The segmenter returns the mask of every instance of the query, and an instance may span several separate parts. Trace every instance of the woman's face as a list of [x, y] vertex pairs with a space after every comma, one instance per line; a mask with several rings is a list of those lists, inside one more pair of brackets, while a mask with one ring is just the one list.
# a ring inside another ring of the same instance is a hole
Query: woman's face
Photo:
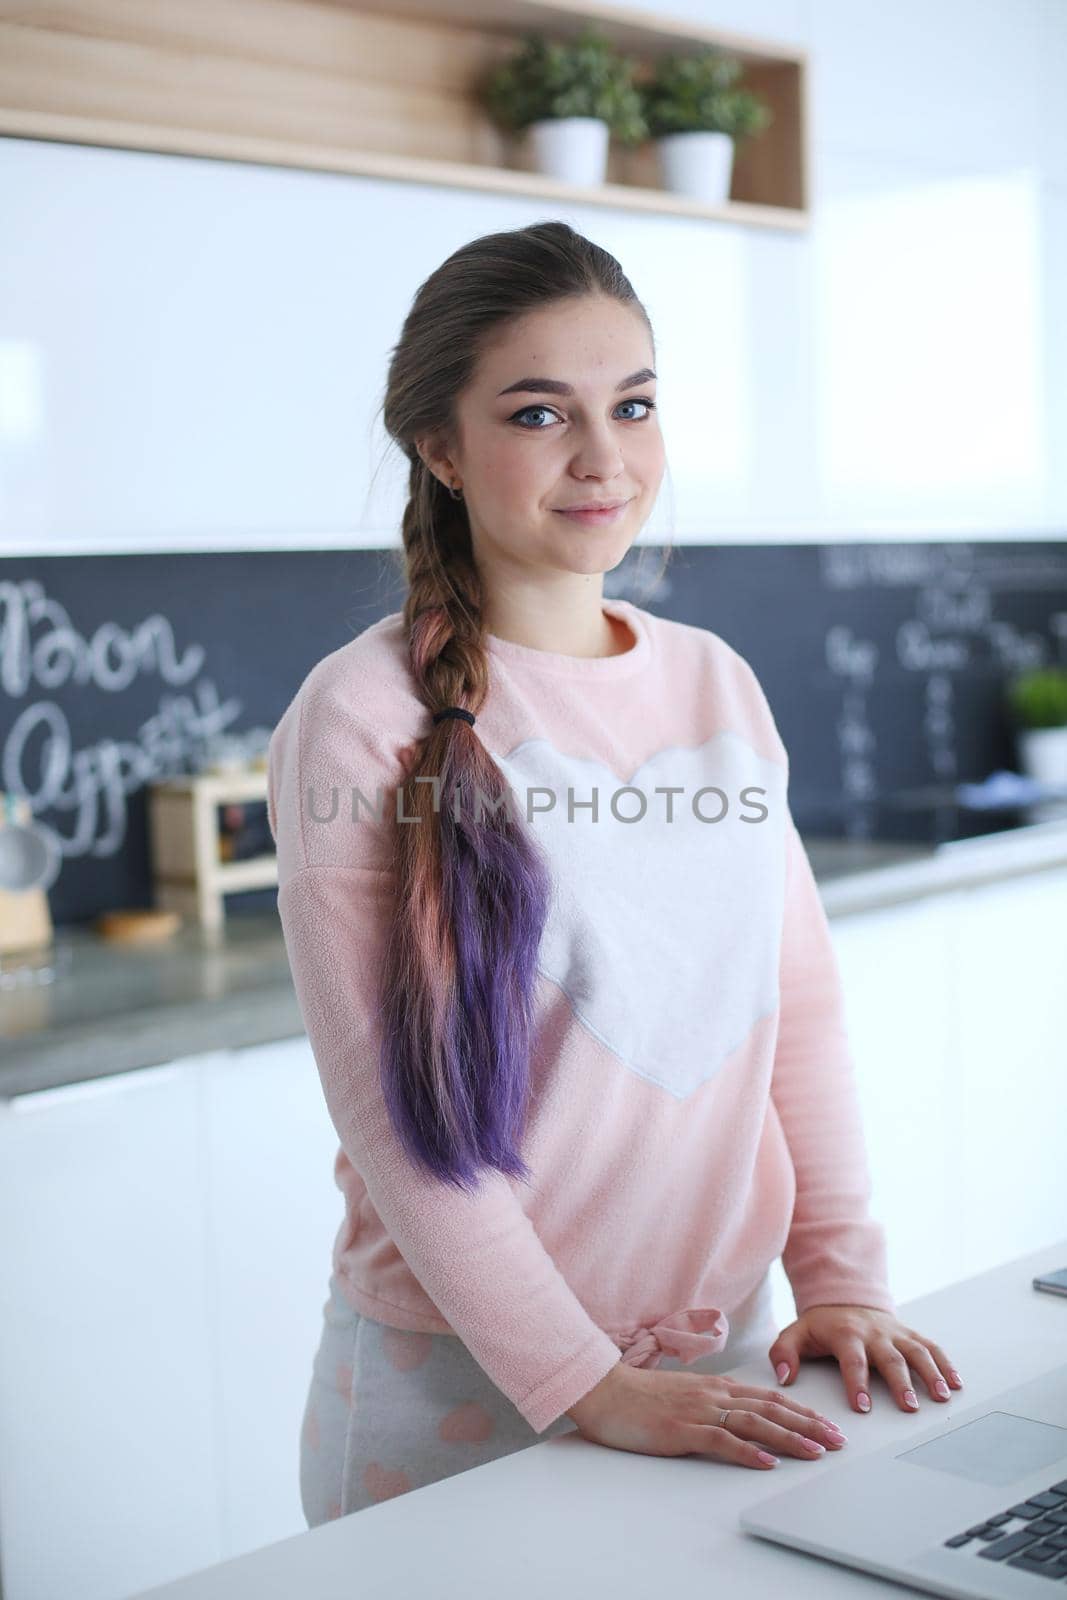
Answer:
[[[461, 483], [467, 508], [476, 563], [486, 576], [515, 579], [550, 573], [601, 574], [620, 563], [652, 510], [664, 471], [665, 453], [657, 413], [647, 402], [656, 396], [650, 336], [640, 312], [600, 295], [569, 300], [527, 314], [492, 342], [458, 404], [458, 437], [434, 466], [445, 483]], [[589, 524], [561, 514], [562, 508], [615, 499], [628, 502], [614, 520]], [[570, 394], [548, 389], [540, 380], [571, 387]]]

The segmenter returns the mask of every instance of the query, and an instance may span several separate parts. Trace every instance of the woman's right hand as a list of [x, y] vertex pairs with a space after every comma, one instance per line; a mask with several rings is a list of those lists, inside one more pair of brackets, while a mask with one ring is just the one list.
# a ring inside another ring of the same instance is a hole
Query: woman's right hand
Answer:
[[[818, 1413], [782, 1394], [719, 1376], [644, 1368], [620, 1362], [567, 1413], [584, 1437], [612, 1448], [659, 1456], [703, 1455], [762, 1470], [775, 1464], [772, 1452], [783, 1452], [807, 1460], [818, 1460], [823, 1451], [808, 1449], [805, 1439], [835, 1450], [845, 1442]], [[724, 1427], [718, 1424], [723, 1409], [730, 1410]]]

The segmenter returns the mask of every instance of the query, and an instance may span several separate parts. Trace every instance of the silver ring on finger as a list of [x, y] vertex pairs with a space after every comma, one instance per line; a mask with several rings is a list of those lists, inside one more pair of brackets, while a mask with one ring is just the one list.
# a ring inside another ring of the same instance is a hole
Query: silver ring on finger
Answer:
[[726, 1420], [730, 1414], [730, 1409], [723, 1409], [720, 1413], [719, 1426], [724, 1427], [726, 1426]]

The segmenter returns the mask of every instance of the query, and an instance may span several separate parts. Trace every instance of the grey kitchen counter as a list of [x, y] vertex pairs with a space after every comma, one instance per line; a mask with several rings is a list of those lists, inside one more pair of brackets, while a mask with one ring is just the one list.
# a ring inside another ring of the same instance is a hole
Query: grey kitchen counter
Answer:
[[217, 934], [188, 924], [167, 940], [136, 946], [104, 940], [87, 924], [56, 927], [53, 953], [54, 981], [0, 990], [0, 1099], [163, 1063], [219, 1049], [239, 1048], [299, 1035], [304, 1032], [277, 911], [231, 914]]
[[[103, 940], [87, 925], [58, 926], [50, 959], [56, 974], [49, 983], [18, 983], [0, 990], [0, 1100], [164, 1063], [214, 1050], [235, 1049], [301, 1035], [303, 1030], [277, 912], [232, 912], [217, 934], [188, 925], [158, 945], [128, 946]], [[1067, 865], [1067, 817], [937, 846], [803, 836], [827, 915], [831, 918], [914, 900], [945, 891]], [[5, 982], [17, 978], [4, 958]]]

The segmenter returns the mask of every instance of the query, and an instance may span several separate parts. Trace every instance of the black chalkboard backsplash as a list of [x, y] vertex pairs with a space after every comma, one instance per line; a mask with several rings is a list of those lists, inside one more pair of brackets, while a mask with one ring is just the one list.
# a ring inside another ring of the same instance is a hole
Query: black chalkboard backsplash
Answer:
[[[56, 925], [90, 919], [101, 909], [151, 905], [145, 783], [153, 777], [194, 770], [197, 751], [214, 735], [273, 726], [312, 664], [403, 603], [396, 553], [381, 550], [11, 557], [0, 562], [0, 788], [30, 795], [33, 811], [62, 837], [65, 861], [48, 897]], [[896, 796], [952, 792], [956, 783], [1015, 766], [1014, 746], [1003, 708], [1003, 684], [1015, 671], [1045, 662], [1067, 664], [1067, 541], [1001, 541], [677, 546], [658, 585], [659, 548], [635, 549], [604, 581], [605, 596], [626, 598], [664, 616], [714, 629], [747, 658], [760, 678], [791, 758], [790, 803], [800, 829], [826, 834], [891, 831]], [[232, 914], [273, 904], [273, 889], [234, 897]]]

